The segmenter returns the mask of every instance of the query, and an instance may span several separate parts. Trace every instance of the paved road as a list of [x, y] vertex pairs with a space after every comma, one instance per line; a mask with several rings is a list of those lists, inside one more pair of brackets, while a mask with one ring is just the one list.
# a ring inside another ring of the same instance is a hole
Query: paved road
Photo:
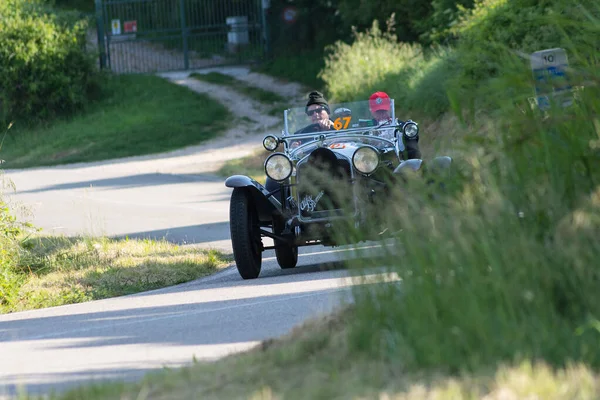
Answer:
[[[328, 312], [349, 299], [351, 283], [339, 260], [348, 255], [346, 251], [320, 247], [302, 248], [298, 269], [281, 271], [274, 261], [272, 252], [265, 252], [264, 272], [258, 280], [243, 282], [233, 267], [205, 279], [142, 294], [80, 304], [0, 316], [0, 394], [14, 394], [19, 385], [26, 385], [27, 391], [43, 394], [52, 388], [62, 389], [93, 379], [136, 379], [147, 370], [167, 365], [180, 365], [191, 362], [193, 356], [199, 359], [214, 359], [234, 351], [244, 350], [267, 338], [279, 336], [310, 316]], [[224, 187], [223, 180], [205, 172], [206, 149], [178, 152], [166, 158], [144, 157], [115, 162], [7, 172], [7, 177], [13, 180], [18, 190], [9, 199], [30, 209], [33, 222], [50, 233], [119, 235], [133, 237], [166, 237], [173, 242], [190, 243], [230, 251], [228, 216], [230, 189]]]

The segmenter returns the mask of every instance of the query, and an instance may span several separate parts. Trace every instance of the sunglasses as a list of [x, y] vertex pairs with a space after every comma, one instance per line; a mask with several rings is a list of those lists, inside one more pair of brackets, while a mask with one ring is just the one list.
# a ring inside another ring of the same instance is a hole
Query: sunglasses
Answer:
[[311, 116], [316, 113], [319, 112], [326, 110], [328, 110], [324, 107], [320, 107], [312, 110], [307, 111], [306, 114], [309, 116]]

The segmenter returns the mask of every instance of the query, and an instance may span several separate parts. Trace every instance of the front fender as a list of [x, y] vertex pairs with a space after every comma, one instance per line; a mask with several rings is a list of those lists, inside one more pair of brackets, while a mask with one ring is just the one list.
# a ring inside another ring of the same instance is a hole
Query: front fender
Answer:
[[281, 203], [273, 196], [269, 196], [269, 192], [265, 187], [255, 180], [249, 177], [241, 175], [235, 175], [226, 179], [225, 186], [232, 188], [239, 188], [248, 191], [251, 195], [254, 204], [259, 214], [259, 218], [264, 221], [270, 221], [274, 213], [280, 213], [282, 208]]
[[232, 188], [243, 187], [247, 187], [252, 186], [258, 188], [263, 186], [253, 179], [247, 176], [241, 175], [233, 175], [226, 179], [225, 186]]

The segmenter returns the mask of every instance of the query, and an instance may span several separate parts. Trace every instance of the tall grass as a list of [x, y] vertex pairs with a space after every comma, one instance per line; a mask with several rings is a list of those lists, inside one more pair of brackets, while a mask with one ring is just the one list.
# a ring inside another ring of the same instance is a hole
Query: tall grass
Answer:
[[[499, 73], [479, 93], [487, 97], [494, 123], [484, 132], [473, 132], [464, 142], [466, 158], [455, 161], [455, 172], [445, 194], [434, 202], [425, 194], [432, 189], [418, 179], [409, 179], [404, 191], [396, 193], [385, 209], [391, 229], [400, 232], [395, 248], [387, 247], [390, 269], [402, 276], [402, 283], [357, 290], [357, 314], [351, 330], [352, 349], [394, 360], [409, 369], [432, 368], [454, 373], [466, 370], [473, 371], [496, 366], [498, 362], [545, 361], [554, 366], [563, 366], [572, 361], [581, 361], [595, 368], [600, 367], [597, 345], [600, 338], [600, 243], [597, 239], [600, 232], [600, 78], [597, 61], [584, 56], [594, 54], [594, 47], [575, 42], [566, 52], [578, 56], [578, 66], [570, 72], [571, 84], [584, 87], [573, 106], [565, 108], [557, 106], [545, 113], [529, 106], [527, 99], [533, 92], [531, 73], [526, 62], [516, 54], [507, 52]], [[597, 37], [600, 24], [588, 24], [588, 33]], [[458, 95], [454, 99], [457, 112], [462, 112], [465, 104]]]

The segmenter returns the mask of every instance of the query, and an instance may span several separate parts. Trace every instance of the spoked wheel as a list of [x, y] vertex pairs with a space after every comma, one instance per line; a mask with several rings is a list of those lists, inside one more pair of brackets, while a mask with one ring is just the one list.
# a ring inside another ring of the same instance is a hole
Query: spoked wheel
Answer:
[[[274, 240], [276, 248], [275, 249], [276, 258], [279, 265], [282, 269], [288, 269], [295, 268], [297, 264], [298, 258], [298, 246], [294, 246], [278, 240]], [[279, 235], [283, 230], [283, 223], [277, 219], [273, 219], [273, 232]]]
[[230, 230], [234, 257], [239, 274], [244, 279], [254, 279], [258, 277], [261, 271], [262, 255], [262, 243], [260, 233], [260, 228], [258, 215], [256, 210], [252, 203], [250, 195], [247, 190], [239, 188], [234, 188], [230, 203]]

